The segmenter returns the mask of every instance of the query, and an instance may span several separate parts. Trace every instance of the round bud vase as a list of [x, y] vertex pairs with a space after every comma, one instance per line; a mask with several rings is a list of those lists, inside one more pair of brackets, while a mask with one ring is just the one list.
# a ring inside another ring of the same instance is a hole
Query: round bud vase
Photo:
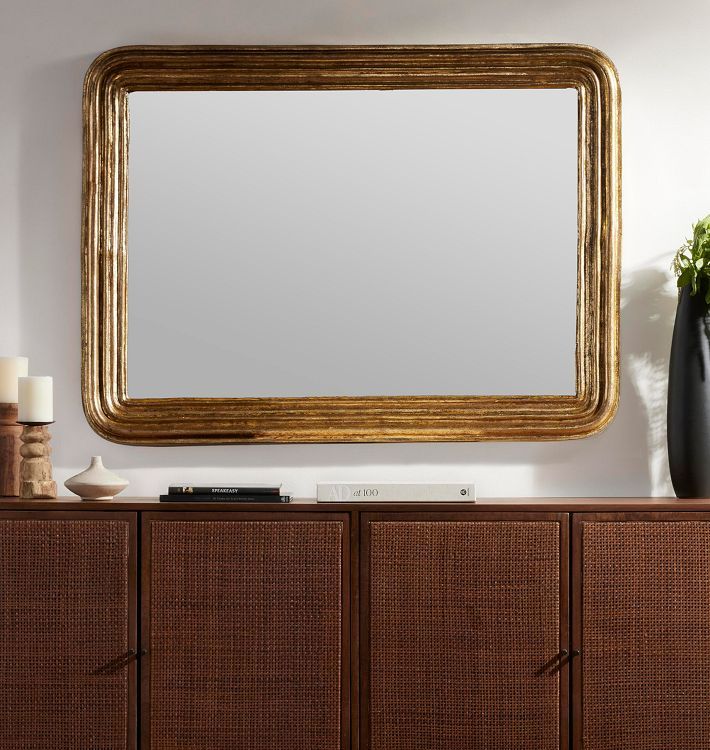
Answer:
[[675, 494], [680, 498], [710, 498], [710, 313], [705, 299], [706, 285], [705, 281], [693, 296], [689, 286], [683, 287], [680, 294], [673, 333], [669, 370], [667, 418], [667, 435], [670, 472]]
[[93, 456], [87, 469], [65, 481], [65, 487], [74, 493], [80, 496], [82, 500], [110, 500], [128, 486], [129, 482], [103, 467], [101, 456]]

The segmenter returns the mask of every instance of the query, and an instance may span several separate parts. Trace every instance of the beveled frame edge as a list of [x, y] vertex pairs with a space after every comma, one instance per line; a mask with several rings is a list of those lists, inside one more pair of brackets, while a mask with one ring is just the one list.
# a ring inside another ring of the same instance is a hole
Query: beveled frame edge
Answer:
[[[557, 440], [586, 437], [603, 429], [615, 415], [619, 396], [619, 326], [621, 161], [620, 150], [620, 92], [617, 72], [607, 56], [592, 47], [567, 44], [431, 46], [298, 46], [282, 47], [142, 46], [117, 48], [100, 54], [88, 69], [84, 84], [83, 232], [82, 237], [82, 399], [87, 420], [99, 435], [115, 442], [141, 445], [315, 442], [374, 442], [514, 440]], [[137, 90], [238, 89], [447, 88], [575, 87], [579, 103], [579, 214], [577, 348], [577, 392], [576, 396], [348, 397], [208, 399], [202, 398], [130, 399], [126, 387], [126, 232], [128, 124], [127, 93]]]

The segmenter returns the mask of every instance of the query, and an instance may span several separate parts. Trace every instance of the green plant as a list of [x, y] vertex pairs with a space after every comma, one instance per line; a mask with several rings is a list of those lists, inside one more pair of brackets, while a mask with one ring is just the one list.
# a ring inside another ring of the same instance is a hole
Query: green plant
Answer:
[[677, 284], [678, 288], [691, 285], [691, 295], [695, 295], [699, 288], [703, 287], [705, 302], [710, 305], [710, 275], [710, 214], [703, 219], [698, 221], [693, 228], [693, 237], [678, 249], [672, 263], [672, 268], [677, 278]]

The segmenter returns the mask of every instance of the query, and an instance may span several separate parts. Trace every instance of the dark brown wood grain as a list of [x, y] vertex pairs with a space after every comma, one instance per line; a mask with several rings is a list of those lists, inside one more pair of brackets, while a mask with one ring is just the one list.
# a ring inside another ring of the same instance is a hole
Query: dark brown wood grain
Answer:
[[559, 593], [560, 608], [559, 612], [560, 624], [560, 653], [559, 668], [560, 672], [559, 693], [560, 750], [568, 750], [570, 746], [571, 715], [571, 670], [573, 663], [570, 656], [572, 650], [571, 643], [571, 612], [570, 543], [570, 521], [572, 517], [568, 514], [564, 514], [559, 523], [560, 566]]
[[223, 513], [178, 513], [144, 514], [143, 535], [142, 647], [148, 650], [142, 662], [142, 747], [154, 750], [177, 750], [181, 748], [219, 750], [280, 750], [286, 747], [298, 750], [350, 748], [350, 528], [347, 514]]
[[[402, 503], [347, 503], [339, 504], [319, 503], [313, 498], [298, 498], [287, 504], [277, 505], [279, 512], [333, 513], [372, 512], [453, 512], [561, 512], [570, 513], [593, 512], [639, 512], [710, 511], [710, 498], [696, 499], [681, 499], [670, 497], [550, 497], [481, 498], [475, 503], [434, 503], [424, 502]], [[274, 510], [274, 505], [262, 503], [238, 504], [221, 502], [209, 503], [160, 503], [157, 497], [127, 497], [119, 496], [109, 501], [83, 501], [73, 496], [64, 496], [51, 501], [0, 498], [0, 510], [30, 510], [132, 511], [171, 512], [178, 511], [201, 512], [210, 511], [269, 512]]]
[[350, 575], [351, 579], [350, 592], [350, 668], [351, 672], [350, 679], [350, 712], [351, 722], [350, 726], [351, 748], [355, 750], [360, 746], [359, 724], [360, 710], [360, 620], [360, 562], [361, 558], [360, 543], [360, 514], [356, 512], [350, 514]]
[[361, 612], [360, 747], [364, 750], [404, 750], [484, 747], [490, 750], [560, 749], [568, 747], [567, 642], [568, 625], [567, 518], [566, 514], [404, 514], [372, 513], [361, 515]]
[[576, 515], [573, 520], [573, 648], [582, 652], [573, 659], [573, 747], [577, 750], [667, 750], [706, 750], [710, 745], [710, 717], [707, 676], [710, 671], [710, 513], [604, 513]]
[[72, 750], [94, 748], [104, 750], [134, 750], [136, 746], [136, 515], [131, 513], [25, 512], [1, 512], [0, 517], [0, 629], [0, 746], [5, 750]]

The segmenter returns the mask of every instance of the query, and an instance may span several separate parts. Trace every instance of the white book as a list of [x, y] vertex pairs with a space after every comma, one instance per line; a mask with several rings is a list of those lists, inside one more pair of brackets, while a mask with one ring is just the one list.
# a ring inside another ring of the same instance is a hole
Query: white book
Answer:
[[466, 483], [456, 484], [423, 484], [379, 483], [318, 483], [317, 488], [317, 501], [332, 503], [363, 502], [464, 502], [471, 503], [476, 501], [475, 485]]

